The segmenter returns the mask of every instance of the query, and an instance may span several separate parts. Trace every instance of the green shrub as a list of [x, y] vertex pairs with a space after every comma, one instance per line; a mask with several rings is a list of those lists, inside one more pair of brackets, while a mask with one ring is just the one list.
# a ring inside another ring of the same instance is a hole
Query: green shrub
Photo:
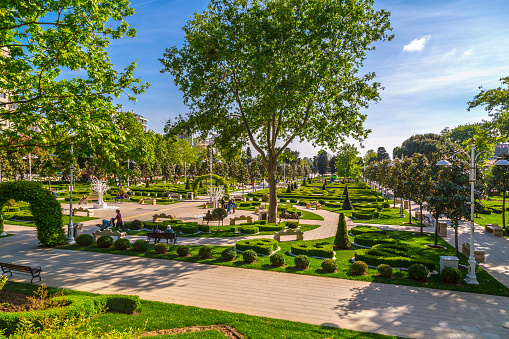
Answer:
[[287, 202], [287, 199], [281, 198], [280, 197], [280, 202], [283, 203]]
[[296, 266], [301, 269], [306, 269], [309, 267], [310, 263], [310, 259], [308, 256], [304, 255], [297, 255], [294, 260]]
[[295, 229], [299, 227], [299, 224], [296, 222], [286, 222], [286, 226], [291, 229]]
[[267, 223], [267, 221], [266, 220], [263, 220], [259, 221], [259, 224], [262, 225], [266, 225]]
[[154, 249], [157, 254], [163, 254], [168, 253], [169, 249], [169, 245], [166, 243], [157, 243], [156, 245], [155, 243]]
[[189, 246], [183, 245], [181, 245], [177, 247], [177, 254], [182, 257], [185, 257], [189, 255], [190, 254], [190, 250]]
[[212, 247], [210, 246], [204, 246], [199, 249], [199, 257], [202, 259], [208, 259], [212, 258]]
[[278, 249], [278, 242], [273, 239], [268, 239], [263, 238], [259, 239], [241, 240], [236, 242], [236, 249], [240, 251], [245, 251], [251, 249], [260, 254], [269, 255], [275, 250]]
[[323, 204], [324, 206], [326, 202], [325, 201], [325, 200], [320, 199], [319, 201], [318, 199], [318, 203], [323, 206]]
[[365, 262], [356, 260], [352, 265], [352, 273], [358, 275], [364, 275], [368, 270], [368, 266]]
[[189, 224], [185, 224], [181, 226], [181, 230], [180, 231], [185, 234], [192, 234], [197, 233], [199, 228], [198, 225]]
[[134, 251], [137, 252], [146, 252], [149, 248], [149, 244], [147, 241], [143, 240], [138, 240], [134, 242], [133, 247]]
[[365, 233], [369, 233], [386, 234], [386, 230], [382, 230], [372, 226], [357, 226], [353, 228], [349, 231], [354, 235], [359, 235]]
[[260, 199], [256, 196], [254, 196], [253, 199], [254, 202], [258, 202], [259, 200]]
[[408, 269], [408, 273], [411, 278], [420, 281], [426, 281], [428, 277], [430, 272], [429, 270], [425, 265], [421, 264], [412, 264]]
[[393, 270], [391, 266], [386, 264], [380, 264], [377, 269], [378, 269], [378, 272], [382, 277], [387, 278], [392, 278]]
[[277, 252], [270, 256], [270, 261], [272, 266], [281, 267], [285, 265], [285, 259], [283, 255], [281, 253]]
[[[261, 206], [261, 202], [259, 201], [254, 201], [250, 204], [253, 206], [251, 207], [257, 207]], [[254, 200], [254, 198], [252, 199]]]
[[237, 256], [237, 252], [232, 248], [228, 248], [228, 249], [223, 250], [221, 254], [223, 260], [227, 261], [231, 261], [235, 260]]
[[137, 220], [133, 220], [129, 225], [129, 229], [132, 230], [139, 230], [143, 227], [143, 223], [139, 220], [135, 219]]
[[324, 259], [321, 264], [321, 266], [322, 270], [329, 273], [333, 273], [337, 271], [337, 263], [332, 259]]
[[333, 245], [329, 243], [325, 242], [316, 242], [314, 243], [305, 243], [295, 244], [291, 246], [291, 252], [296, 255], [303, 254], [312, 257], [330, 258], [334, 257]]
[[442, 278], [445, 283], [456, 284], [460, 283], [461, 281], [462, 276], [460, 270], [456, 268], [452, 267], [446, 267], [442, 270], [441, 274]]
[[94, 239], [92, 235], [88, 234], [82, 234], [76, 238], [76, 243], [81, 246], [90, 246], [94, 243]]
[[228, 213], [227, 212], [224, 208], [217, 208], [213, 210], [211, 214], [213, 219], [214, 219], [222, 220], [227, 217]]
[[243, 252], [243, 260], [248, 263], [252, 263], [256, 261], [257, 261], [258, 257], [256, 252], [254, 250], [250, 249], [249, 249]]
[[105, 236], [101, 236], [97, 241], [97, 246], [100, 248], [108, 248], [112, 246], [114, 242], [112, 237], [111, 236], [103, 235]]
[[251, 202], [247, 201], [243, 202], [240, 202], [238, 206], [241, 207], [250, 207], [252, 206]]
[[105, 305], [108, 311], [118, 312], [126, 314], [132, 314], [139, 310], [141, 304], [140, 303], [139, 296], [133, 295], [106, 295], [102, 297], [106, 300]]
[[396, 244], [397, 242], [395, 239], [389, 238], [385, 235], [371, 232], [372, 233], [368, 233], [355, 236], [354, 240], [355, 244], [366, 246], [370, 246], [371, 247], [378, 244]]
[[210, 225], [198, 225], [198, 230], [205, 233], [209, 233], [210, 231]]
[[266, 193], [262, 195], [261, 200], [264, 202], [268, 202], [270, 198], [269, 196], [270, 195]]
[[244, 227], [240, 227], [240, 232], [244, 234], [254, 234], [259, 233], [259, 228], [255, 226], [242, 226]]
[[408, 245], [400, 244], [379, 244], [370, 249], [356, 251], [355, 256], [356, 260], [361, 260], [372, 266], [378, 266], [381, 264], [386, 264], [395, 267], [409, 268], [413, 264], [422, 264], [432, 271], [435, 267], [434, 263], [428, 261], [422, 257], [410, 254], [411, 249]]
[[[262, 232], [269, 231], [267, 232], [281, 231], [285, 229], [285, 225], [284, 223], [278, 224], [271, 223], [267, 224], [265, 220], [259, 222], [261, 223], [257, 225], [258, 229]], [[263, 225], [262, 223], [263, 221]]]
[[343, 249], [349, 249], [351, 248], [351, 244], [349, 238], [346, 221], [344, 213], [341, 213], [339, 218], [337, 230], [334, 241], [334, 243], [338, 248]]
[[130, 249], [131, 245], [129, 239], [125, 238], [119, 238], [115, 241], [114, 245], [117, 250], [126, 250]]
[[297, 200], [292, 198], [292, 199], [289, 200], [291, 204], [292, 203], [297, 203]]

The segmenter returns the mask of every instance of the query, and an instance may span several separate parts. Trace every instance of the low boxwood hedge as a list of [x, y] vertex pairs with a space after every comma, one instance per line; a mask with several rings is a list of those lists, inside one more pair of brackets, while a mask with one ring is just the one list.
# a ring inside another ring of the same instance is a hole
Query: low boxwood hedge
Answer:
[[244, 234], [254, 234], [259, 233], [259, 228], [255, 226], [244, 226], [240, 227], [240, 232]]
[[306, 255], [310, 257], [333, 258], [334, 254], [333, 245], [329, 243], [325, 242], [317, 242], [315, 243], [306, 243], [296, 244], [291, 246], [291, 252], [296, 255]]
[[270, 255], [274, 250], [278, 249], [278, 242], [273, 239], [254, 239], [250, 240], [241, 240], [236, 242], [236, 249], [240, 251], [244, 251], [250, 249], [254, 250], [258, 254]]
[[383, 234], [373, 233], [364, 233], [366, 234], [362, 234], [355, 236], [354, 241], [355, 244], [365, 246], [373, 247], [374, 245], [381, 244], [395, 244], [398, 242], [394, 239], [390, 238]]
[[363, 261], [372, 266], [378, 266], [382, 264], [386, 264], [392, 267], [397, 267], [408, 268], [413, 264], [423, 264], [430, 270], [435, 270], [435, 264], [426, 260], [423, 258], [409, 254], [411, 249], [407, 246], [400, 244], [380, 244], [378, 245], [374, 245], [372, 249], [359, 250], [355, 252], [355, 259]]
[[266, 231], [272, 232], [275, 231], [281, 231], [285, 229], [285, 224], [283, 223], [279, 224], [269, 223], [268, 224], [260, 225], [262, 224], [257, 225], [257, 226], [261, 232]]
[[357, 226], [353, 228], [349, 231], [354, 235], [359, 235], [365, 233], [371, 233], [386, 234], [386, 230], [382, 230], [372, 226]]
[[185, 224], [181, 226], [181, 230], [180, 231], [185, 234], [193, 234], [197, 232], [198, 232], [198, 225], [195, 225]]

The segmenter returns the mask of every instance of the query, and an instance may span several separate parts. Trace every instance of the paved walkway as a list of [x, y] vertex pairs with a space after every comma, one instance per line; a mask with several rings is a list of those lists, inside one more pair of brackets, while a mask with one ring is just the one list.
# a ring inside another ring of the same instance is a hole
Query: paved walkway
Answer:
[[[416, 338], [509, 338], [509, 298], [493, 296], [355, 281], [189, 263], [174, 261], [38, 248], [34, 228], [6, 225], [6, 230], [15, 236], [0, 239], [0, 259], [29, 264], [39, 264], [44, 268], [43, 281], [50, 286], [102, 293], [136, 294], [145, 299], [231, 311], [316, 324]], [[148, 210], [123, 211], [124, 219], [131, 220], [142, 214], [149, 216], [157, 209], [168, 208], [167, 212], [186, 217], [184, 213], [193, 213], [192, 202], [184, 202], [167, 206], [150, 206]], [[324, 226], [305, 234], [312, 238], [333, 236], [337, 223], [337, 215], [327, 211], [315, 211], [325, 217]], [[12, 280], [26, 282], [25, 277], [17, 275]], [[184, 205], [182, 209], [176, 209], [179, 205]]]

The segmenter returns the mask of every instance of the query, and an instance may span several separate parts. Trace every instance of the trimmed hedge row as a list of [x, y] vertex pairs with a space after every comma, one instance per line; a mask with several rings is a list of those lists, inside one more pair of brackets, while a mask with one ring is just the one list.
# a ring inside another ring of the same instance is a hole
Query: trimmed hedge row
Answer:
[[334, 254], [333, 245], [329, 243], [325, 242], [317, 242], [315, 243], [308, 243], [296, 244], [291, 246], [291, 252], [296, 255], [306, 255], [312, 257], [333, 258]]
[[254, 239], [252, 240], [241, 240], [236, 242], [236, 249], [240, 251], [245, 251], [252, 248], [256, 253], [261, 254], [270, 255], [273, 251], [278, 249], [278, 242], [273, 239]]
[[422, 258], [412, 256], [408, 254], [409, 250], [408, 246], [400, 244], [380, 244], [373, 246], [373, 249], [359, 250], [355, 252], [355, 259], [363, 261], [372, 266], [378, 266], [382, 264], [386, 264], [392, 267], [399, 267], [408, 268], [414, 264], [423, 264], [430, 270], [435, 270], [435, 264], [427, 261]]
[[368, 233], [368, 232], [372, 234], [376, 233], [377, 234], [386, 234], [386, 231], [372, 226], [357, 226], [353, 228], [349, 231], [354, 235], [359, 235], [364, 233]]
[[354, 241], [355, 244], [372, 247], [373, 246], [379, 244], [396, 244], [397, 242], [395, 239], [389, 238], [385, 235], [371, 232], [371, 233], [362, 234], [355, 236]]

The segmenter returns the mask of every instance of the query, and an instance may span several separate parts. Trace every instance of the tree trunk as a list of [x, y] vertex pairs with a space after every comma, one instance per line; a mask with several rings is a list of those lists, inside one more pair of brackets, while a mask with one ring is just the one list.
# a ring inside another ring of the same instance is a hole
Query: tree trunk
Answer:
[[273, 160], [269, 155], [267, 172], [269, 188], [269, 204], [268, 223], [277, 223], [277, 188], [276, 179], [277, 163], [275, 157]]
[[458, 237], [458, 220], [454, 220], [453, 223], [454, 223], [455, 237], [455, 254], [457, 258], [459, 258], [459, 254]]
[[435, 233], [434, 246], [436, 247], [438, 244], [438, 228], [439, 218], [439, 214], [438, 212], [434, 215], [436, 222]]
[[503, 226], [504, 230], [506, 228], [505, 211], [506, 210], [505, 207], [505, 193], [506, 193], [504, 189], [503, 193], [503, 197], [502, 212], [502, 216]]
[[419, 215], [420, 223], [420, 233], [422, 236], [423, 232], [423, 223], [422, 208], [422, 204], [420, 204], [420, 211]]
[[408, 206], [409, 210], [409, 224], [413, 223], [412, 222], [411, 204], [411, 200], [410, 199], [408, 200], [409, 208]]

